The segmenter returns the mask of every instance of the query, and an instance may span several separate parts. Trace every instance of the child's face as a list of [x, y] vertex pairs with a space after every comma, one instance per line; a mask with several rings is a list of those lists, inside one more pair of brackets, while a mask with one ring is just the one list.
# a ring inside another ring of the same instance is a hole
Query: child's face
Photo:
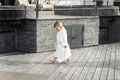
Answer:
[[56, 25], [55, 28], [58, 32], [59, 31], [62, 29], [62, 26], [58, 25]]

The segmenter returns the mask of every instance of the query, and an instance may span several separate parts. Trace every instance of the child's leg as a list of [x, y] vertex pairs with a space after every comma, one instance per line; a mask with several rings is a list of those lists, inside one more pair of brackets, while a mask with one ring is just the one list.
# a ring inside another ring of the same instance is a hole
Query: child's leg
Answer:
[[70, 64], [71, 62], [71, 58], [67, 58], [67, 60], [63, 63], [67, 64]]
[[49, 60], [51, 63], [55, 63], [57, 59], [57, 57], [54, 57]]

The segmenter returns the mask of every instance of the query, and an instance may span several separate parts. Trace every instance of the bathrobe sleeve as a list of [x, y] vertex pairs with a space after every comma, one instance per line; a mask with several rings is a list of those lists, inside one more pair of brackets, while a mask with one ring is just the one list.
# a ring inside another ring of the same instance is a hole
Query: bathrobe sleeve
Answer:
[[65, 29], [62, 31], [62, 44], [63, 46], [67, 46], [67, 33]]

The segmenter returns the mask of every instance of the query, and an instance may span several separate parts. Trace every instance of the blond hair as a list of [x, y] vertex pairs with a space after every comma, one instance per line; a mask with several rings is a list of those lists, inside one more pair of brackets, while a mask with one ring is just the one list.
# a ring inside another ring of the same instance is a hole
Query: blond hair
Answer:
[[55, 28], [57, 25], [62, 26], [62, 22], [60, 21], [56, 21], [54, 25]]

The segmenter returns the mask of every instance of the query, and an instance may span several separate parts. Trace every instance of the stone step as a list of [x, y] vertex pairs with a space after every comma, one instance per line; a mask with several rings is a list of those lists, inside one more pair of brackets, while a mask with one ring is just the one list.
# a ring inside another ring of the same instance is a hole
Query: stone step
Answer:
[[37, 74], [21, 73], [15, 72], [6, 72], [0, 71], [0, 80], [53, 80], [50, 76], [42, 74], [41, 75]]

